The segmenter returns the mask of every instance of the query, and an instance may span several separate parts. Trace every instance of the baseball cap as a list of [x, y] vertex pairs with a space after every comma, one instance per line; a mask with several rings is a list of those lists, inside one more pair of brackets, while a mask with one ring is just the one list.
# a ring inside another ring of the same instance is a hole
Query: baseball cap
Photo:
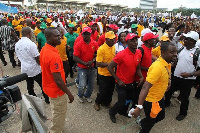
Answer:
[[133, 29], [138, 27], [137, 24], [133, 24], [132, 23], [131, 28], [133, 28]]
[[82, 31], [82, 33], [87, 32], [91, 33], [92, 32], [91, 28], [87, 26], [88, 27], [84, 27]]
[[106, 38], [110, 39], [114, 39], [116, 37], [114, 32], [112, 31], [108, 31], [110, 32], [106, 32], [105, 37]]
[[113, 28], [114, 30], [118, 30], [120, 28], [115, 24], [113, 24]]
[[46, 29], [47, 27], [48, 26], [44, 23], [41, 23], [40, 28], [42, 29]]
[[69, 26], [67, 27], [72, 27], [70, 28], [76, 27], [71, 23], [67, 25]]
[[169, 41], [169, 40], [168, 36], [162, 36], [160, 40], [163, 41]]
[[146, 28], [141, 31], [141, 36], [143, 36], [147, 33], [152, 33], [152, 31], [148, 28]]
[[191, 38], [196, 41], [200, 40], [199, 39], [199, 34], [198, 33], [194, 31], [191, 31], [186, 34], [183, 33], [183, 36], [190, 38]]
[[98, 24], [96, 22], [92, 21], [91, 23], [90, 21], [90, 26], [95, 25], [93, 24]]
[[137, 38], [139, 38], [139, 36], [133, 33], [129, 33], [126, 37], [126, 41], [130, 40], [136, 37]]
[[155, 26], [154, 28], [153, 26], [152, 31], [157, 31], [158, 33], [158, 30]]
[[52, 19], [51, 18], [47, 18], [46, 21], [47, 23], [51, 23], [52, 21]]
[[41, 18], [40, 17], [40, 21], [43, 21], [45, 19]]
[[146, 33], [143, 37], [143, 41], [146, 41], [150, 39], [154, 39], [158, 37], [160, 35], [155, 35], [152, 33]]
[[32, 25], [35, 25], [37, 23], [33, 21], [32, 20]]

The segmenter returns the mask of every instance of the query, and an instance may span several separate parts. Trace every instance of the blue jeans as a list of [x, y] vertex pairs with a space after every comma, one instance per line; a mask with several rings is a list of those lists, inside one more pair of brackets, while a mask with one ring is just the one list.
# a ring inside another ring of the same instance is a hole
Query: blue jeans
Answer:
[[[85, 69], [78, 67], [78, 76], [79, 80], [78, 95], [81, 99], [83, 96], [87, 98], [91, 97], [91, 95], [93, 91], [94, 85], [95, 73], [95, 69], [93, 68]], [[87, 89], [85, 92], [86, 87], [87, 85]]]

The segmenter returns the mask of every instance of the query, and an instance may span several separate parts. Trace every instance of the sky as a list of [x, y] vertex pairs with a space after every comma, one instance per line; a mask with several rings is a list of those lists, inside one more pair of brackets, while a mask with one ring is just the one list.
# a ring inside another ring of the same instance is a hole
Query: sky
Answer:
[[[180, 7], [182, 4], [182, 7], [193, 8], [200, 8], [200, 0], [157, 0], [157, 7], [160, 8], [167, 8], [171, 10], [171, 9]], [[76, 0], [79, 1], [90, 1], [91, 4], [98, 3], [105, 3], [114, 4], [125, 5], [129, 7], [130, 8], [139, 7], [140, 0]], [[25, 0], [25, 5], [29, 5], [28, 2], [28, 0]]]

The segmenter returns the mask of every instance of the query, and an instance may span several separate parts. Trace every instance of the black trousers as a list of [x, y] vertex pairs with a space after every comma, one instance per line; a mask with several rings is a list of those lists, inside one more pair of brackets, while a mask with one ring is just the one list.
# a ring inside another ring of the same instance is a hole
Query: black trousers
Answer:
[[29, 95], [31, 95], [36, 96], [36, 95], [33, 88], [34, 88], [34, 81], [36, 81], [41, 88], [43, 96], [45, 99], [45, 101], [49, 101], [49, 97], [43, 92], [42, 87], [42, 77], [41, 73], [33, 77], [28, 77], [26, 81], [27, 83], [27, 88]]
[[63, 65], [65, 73], [65, 78], [67, 78], [69, 73], [69, 62], [67, 61], [63, 61]]
[[110, 108], [109, 113], [112, 115], [114, 115], [118, 113], [121, 114], [125, 114], [125, 113], [127, 114], [128, 105], [127, 107], [126, 102], [128, 100], [132, 100], [133, 102], [134, 92], [134, 85], [132, 84], [126, 84], [126, 87], [121, 87], [117, 84], [116, 83], [116, 88], [118, 95], [118, 100], [112, 108]]
[[5, 65], [6, 61], [2, 51], [2, 46], [0, 46], [0, 58], [1, 60]]
[[98, 104], [102, 104], [106, 106], [110, 105], [111, 101], [112, 101], [112, 97], [115, 85], [115, 81], [113, 77], [111, 76], [107, 76], [99, 75], [99, 92], [97, 93], [97, 97], [95, 101]]
[[73, 59], [73, 50], [69, 50], [68, 52], [67, 50], [67, 53], [69, 64], [70, 76], [73, 77], [74, 72], [73, 71], [73, 67], [75, 63], [75, 61]]
[[197, 91], [195, 95], [196, 98], [200, 98], [200, 85], [197, 89]]
[[143, 105], [146, 118], [145, 116], [145, 118], [141, 120], [141, 125], [142, 129], [141, 129], [140, 133], [149, 133], [153, 126], [158, 122], [164, 119], [165, 117], [165, 106], [164, 99], [163, 99], [159, 101], [160, 108], [162, 108], [162, 109], [159, 113], [156, 118], [151, 118], [150, 115], [152, 106], [152, 102], [149, 102], [145, 101]]
[[171, 102], [170, 101], [171, 98], [173, 93], [178, 89], [180, 89], [180, 93], [179, 98], [181, 102], [180, 109], [180, 113], [178, 114], [183, 115], [187, 115], [187, 112], [189, 104], [189, 97], [191, 92], [191, 88], [193, 87], [195, 80], [187, 79], [180, 78], [175, 76], [173, 76], [172, 79], [171, 83], [171, 87], [165, 94], [165, 105], [168, 106], [169, 106]]
[[138, 83], [135, 82], [133, 83], [134, 87], [133, 97], [132, 106], [133, 104], [132, 108], [133, 108], [137, 107], [134, 105], [138, 104], [139, 95], [142, 88], [142, 84], [140, 87], [136, 87], [138, 86]]
[[17, 66], [16, 65], [16, 62], [14, 58], [14, 52], [16, 51], [12, 50], [8, 50], [9, 57], [10, 61], [11, 62], [13, 67]]

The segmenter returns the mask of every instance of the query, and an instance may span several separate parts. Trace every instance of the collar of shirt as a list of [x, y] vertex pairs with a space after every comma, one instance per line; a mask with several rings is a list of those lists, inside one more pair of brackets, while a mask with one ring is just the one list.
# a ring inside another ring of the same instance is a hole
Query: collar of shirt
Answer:
[[125, 46], [125, 48], [120, 40], [118, 44], [124, 47], [124, 49], [128, 47], [128, 45]]
[[171, 64], [168, 63], [160, 56], [158, 59], [161, 63], [162, 64], [165, 66], [169, 66]]
[[45, 46], [49, 49], [55, 52], [58, 52], [57, 48], [50, 45], [51, 44], [46, 43]]

